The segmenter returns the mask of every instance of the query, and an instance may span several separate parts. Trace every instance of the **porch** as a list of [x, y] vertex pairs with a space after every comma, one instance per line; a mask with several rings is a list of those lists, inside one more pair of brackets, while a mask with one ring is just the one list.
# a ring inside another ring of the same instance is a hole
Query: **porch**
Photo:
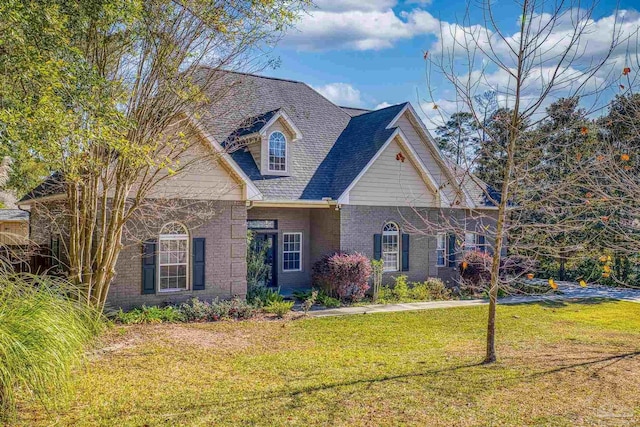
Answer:
[[326, 254], [335, 252], [340, 250], [340, 212], [333, 207], [303, 208], [271, 207], [251, 207], [247, 213], [247, 229], [255, 233], [255, 237], [262, 245], [266, 246], [265, 260], [271, 267], [268, 279], [268, 285], [280, 287], [281, 292], [285, 295], [290, 294], [294, 291], [311, 287], [312, 283], [311, 275], [313, 264]]

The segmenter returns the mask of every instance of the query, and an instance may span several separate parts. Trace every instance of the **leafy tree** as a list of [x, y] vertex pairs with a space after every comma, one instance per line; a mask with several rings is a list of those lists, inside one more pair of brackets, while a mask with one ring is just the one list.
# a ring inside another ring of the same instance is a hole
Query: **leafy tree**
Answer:
[[221, 0], [154, 1], [94, 0], [37, 2], [10, 0], [1, 4], [0, 65], [0, 146], [15, 159], [11, 182], [23, 192], [48, 173], [56, 172], [56, 185], [65, 198], [57, 203], [39, 206], [50, 211], [51, 220], [65, 235], [65, 249], [70, 279], [82, 288], [87, 302], [102, 310], [115, 271], [114, 267], [126, 239], [143, 239], [151, 230], [133, 227], [151, 223], [145, 219], [171, 209], [171, 201], [154, 191], [158, 184], [193, 167], [195, 163], [218, 158], [222, 153], [212, 152], [209, 159], [184, 157], [198, 143], [193, 139], [198, 120], [207, 114], [208, 107], [230, 89], [224, 78], [227, 70], [251, 70], [270, 64], [263, 50], [273, 45], [296, 18], [306, 1], [258, 0]]
[[445, 124], [437, 127], [435, 131], [438, 136], [437, 141], [440, 149], [444, 155], [453, 161], [458, 165], [465, 164], [472, 162], [477, 153], [479, 140], [477, 136], [477, 126], [474, 116], [468, 112], [457, 112], [452, 114]]

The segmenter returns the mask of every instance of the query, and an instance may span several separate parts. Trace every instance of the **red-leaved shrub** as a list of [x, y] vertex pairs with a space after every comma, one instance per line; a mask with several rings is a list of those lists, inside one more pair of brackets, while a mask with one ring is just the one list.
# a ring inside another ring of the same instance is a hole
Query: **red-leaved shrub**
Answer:
[[369, 288], [368, 281], [371, 275], [371, 269], [370, 260], [365, 256], [359, 253], [336, 253], [324, 257], [313, 266], [313, 281], [315, 286], [319, 287], [332, 297], [337, 297], [344, 301], [356, 302], [362, 299]]

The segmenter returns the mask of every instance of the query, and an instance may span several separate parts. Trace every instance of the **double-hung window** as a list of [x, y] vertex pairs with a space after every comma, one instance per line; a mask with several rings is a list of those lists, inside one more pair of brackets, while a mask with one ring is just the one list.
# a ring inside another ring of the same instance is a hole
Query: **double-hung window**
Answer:
[[184, 290], [188, 289], [189, 241], [187, 229], [182, 224], [176, 223], [169, 223], [163, 227], [159, 239], [159, 261], [158, 265], [159, 271], [159, 291], [171, 291]]
[[302, 241], [302, 233], [296, 232], [298, 233], [283, 233], [283, 271], [301, 271]]
[[383, 271], [399, 271], [399, 264], [400, 256], [399, 251], [400, 247], [399, 240], [399, 229], [398, 225], [392, 222], [384, 224], [381, 245], [382, 252], [381, 254], [383, 262]]
[[437, 254], [436, 263], [437, 266], [446, 266], [447, 256], [447, 251], [446, 247], [447, 243], [446, 234], [442, 233], [438, 233], [436, 237], [437, 244], [436, 247], [436, 256]]

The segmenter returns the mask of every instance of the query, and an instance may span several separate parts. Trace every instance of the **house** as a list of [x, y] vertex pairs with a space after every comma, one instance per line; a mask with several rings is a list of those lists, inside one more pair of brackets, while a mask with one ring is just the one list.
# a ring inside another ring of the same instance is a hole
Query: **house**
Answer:
[[[194, 226], [179, 214], [156, 220], [157, 235], [145, 236], [144, 243], [127, 245], [120, 255], [108, 303], [123, 307], [183, 300], [194, 296], [204, 299], [246, 294], [246, 234], [250, 230], [267, 250], [266, 258], [271, 267], [267, 284], [287, 289], [304, 288], [312, 286], [312, 265], [324, 255], [338, 251], [355, 251], [384, 260], [385, 278], [404, 273], [413, 281], [437, 276], [449, 282], [458, 274], [455, 254], [462, 238], [469, 247], [485, 245], [481, 224], [470, 223], [466, 236], [415, 233], [425, 218], [434, 221], [443, 216], [465, 221], [470, 212], [495, 210], [477, 181], [462, 182], [440, 152], [410, 102], [373, 111], [337, 106], [303, 82], [228, 72], [224, 77], [229, 88], [223, 100], [212, 105], [207, 117], [188, 120], [201, 144], [193, 158], [205, 158], [207, 150], [222, 150], [226, 153], [200, 166], [198, 170], [170, 179], [160, 191], [162, 197], [185, 202], [204, 213], [214, 210], [216, 214]], [[51, 191], [53, 177], [22, 199], [19, 204], [31, 207], [32, 240], [59, 249], [60, 239], [38, 207], [40, 203], [62, 196]]]
[[2, 189], [8, 183], [11, 161], [10, 157], [4, 157], [0, 163], [0, 247], [8, 246], [23, 245], [28, 244], [29, 230], [29, 213], [17, 208], [15, 196], [10, 192]]
[[16, 246], [25, 245], [28, 243], [29, 231], [29, 213], [19, 209], [0, 209], [0, 247], [7, 246]]

